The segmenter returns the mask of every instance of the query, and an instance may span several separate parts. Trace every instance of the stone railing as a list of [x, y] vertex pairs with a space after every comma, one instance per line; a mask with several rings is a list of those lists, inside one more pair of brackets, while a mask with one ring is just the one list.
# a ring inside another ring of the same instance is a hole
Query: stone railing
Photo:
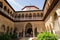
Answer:
[[13, 15], [12, 17], [13, 14], [7, 12], [7, 11], [0, 7], [0, 11], [5, 15], [12, 19], [14, 19]]
[[[32, 15], [26, 15], [26, 17], [24, 12], [23, 14], [25, 15], [19, 16], [18, 13], [12, 14], [13, 13], [8, 13], [7, 11], [0, 7], [0, 11], [5, 15], [12, 19], [17, 21], [20, 20], [20, 21], [23, 20], [21, 21], [26, 20], [42, 20], [43, 18], [43, 12], [41, 17], [41, 15], [39, 15], [40, 13], [39, 14], [35, 13], [35, 14], [36, 15], [32, 14], [33, 12], [30, 14]], [[15, 16], [15, 14], [16, 14], [16, 15]]]

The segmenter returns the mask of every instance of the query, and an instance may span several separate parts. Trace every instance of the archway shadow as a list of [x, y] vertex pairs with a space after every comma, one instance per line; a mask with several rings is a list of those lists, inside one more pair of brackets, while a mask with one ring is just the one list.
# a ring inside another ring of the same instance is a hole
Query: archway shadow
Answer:
[[27, 23], [29, 24], [26, 24], [25, 31], [25, 37], [33, 37], [33, 32], [31, 23]]

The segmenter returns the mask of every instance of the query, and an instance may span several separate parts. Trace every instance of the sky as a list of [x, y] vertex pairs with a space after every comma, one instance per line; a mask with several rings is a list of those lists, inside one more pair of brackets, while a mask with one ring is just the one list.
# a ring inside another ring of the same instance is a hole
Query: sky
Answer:
[[20, 10], [26, 6], [35, 6], [39, 8], [41, 10], [42, 10], [45, 2], [45, 0], [7, 0], [10, 5], [12, 6], [15, 11], [22, 11]]

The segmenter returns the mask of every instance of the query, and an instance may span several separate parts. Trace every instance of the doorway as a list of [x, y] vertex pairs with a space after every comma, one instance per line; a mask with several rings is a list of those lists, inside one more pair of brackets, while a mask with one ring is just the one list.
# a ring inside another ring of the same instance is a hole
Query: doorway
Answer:
[[25, 28], [25, 37], [32, 37], [33, 36], [33, 32], [31, 23], [28, 23]]

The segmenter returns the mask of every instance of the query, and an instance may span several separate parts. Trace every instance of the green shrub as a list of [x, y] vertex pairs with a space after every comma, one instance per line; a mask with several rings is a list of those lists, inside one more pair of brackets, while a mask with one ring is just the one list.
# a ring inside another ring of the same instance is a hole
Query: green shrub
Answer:
[[57, 35], [55, 34], [53, 34], [49, 32], [44, 32], [40, 34], [38, 34], [37, 38], [38, 36], [38, 40], [58, 40]]
[[0, 36], [0, 40], [10, 40], [10, 36], [6, 33], [2, 33]]
[[17, 40], [17, 34], [15, 33], [11, 35], [10, 34], [11, 39], [15, 40], [16, 38]]
[[16, 40], [17, 38], [17, 34], [15, 33], [10, 35], [7, 33], [3, 33], [1, 34], [0, 35], [0, 40]]

